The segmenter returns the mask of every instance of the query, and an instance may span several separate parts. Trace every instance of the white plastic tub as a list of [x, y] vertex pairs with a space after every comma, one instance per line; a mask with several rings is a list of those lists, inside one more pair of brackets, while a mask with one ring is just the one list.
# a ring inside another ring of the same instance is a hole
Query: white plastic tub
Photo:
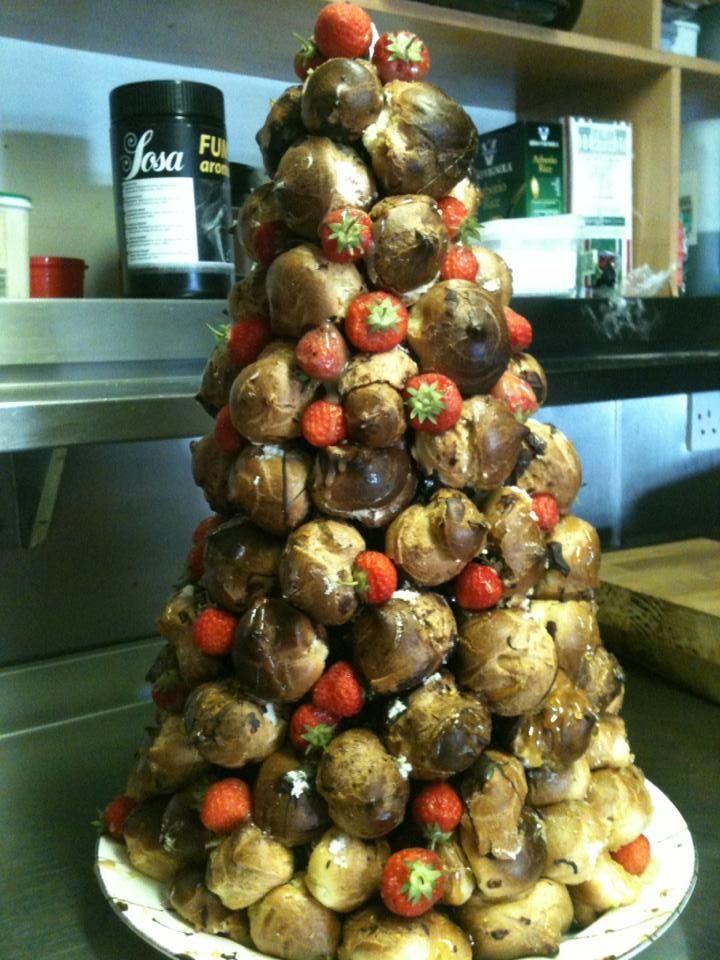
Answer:
[[29, 213], [32, 206], [30, 198], [16, 194], [0, 193], [0, 298], [10, 298], [17, 299], [29, 297]]
[[501, 219], [489, 221], [482, 224], [480, 244], [493, 250], [503, 257], [513, 272], [513, 293], [518, 296], [574, 296], [576, 291], [578, 258], [585, 218], [573, 213], [542, 217]]

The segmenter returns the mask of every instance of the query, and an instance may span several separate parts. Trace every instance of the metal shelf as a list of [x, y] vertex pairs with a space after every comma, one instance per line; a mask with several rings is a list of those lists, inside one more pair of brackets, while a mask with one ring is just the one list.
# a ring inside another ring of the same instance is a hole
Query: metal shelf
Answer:
[[[208, 416], [194, 400], [204, 366], [214, 344], [207, 326], [222, 321], [224, 301], [88, 300], [0, 301], [0, 453], [88, 443], [191, 437], [208, 431]], [[720, 389], [720, 326], [708, 320], [720, 313], [720, 298], [629, 300], [619, 307], [615, 302], [517, 298], [513, 307], [529, 316], [535, 331], [533, 351], [549, 375], [549, 403], [554, 405]]]
[[208, 430], [208, 416], [194, 400], [205, 363], [213, 347], [213, 337], [206, 325], [223, 321], [224, 301], [96, 300], [0, 301], [0, 453], [87, 443], [190, 437]]
[[720, 326], [714, 320], [720, 309], [720, 297], [670, 298], [614, 300], [583, 300], [540, 298], [515, 298], [512, 307], [529, 318], [534, 328], [533, 353], [544, 367], [548, 380], [548, 404], [561, 405], [716, 390], [720, 388]]

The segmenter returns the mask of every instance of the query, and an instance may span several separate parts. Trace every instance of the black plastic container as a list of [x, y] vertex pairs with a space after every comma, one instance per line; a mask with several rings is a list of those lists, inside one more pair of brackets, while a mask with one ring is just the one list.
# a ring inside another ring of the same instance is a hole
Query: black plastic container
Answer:
[[121, 255], [123, 293], [130, 297], [167, 298], [224, 298], [228, 293], [234, 276], [230, 182], [222, 91], [209, 85], [187, 81], [165, 80], [129, 84], [113, 89], [110, 94], [111, 138], [116, 215]]
[[570, 30], [578, 19], [584, 0], [426, 0], [429, 4], [464, 10], [470, 12], [539, 25]]

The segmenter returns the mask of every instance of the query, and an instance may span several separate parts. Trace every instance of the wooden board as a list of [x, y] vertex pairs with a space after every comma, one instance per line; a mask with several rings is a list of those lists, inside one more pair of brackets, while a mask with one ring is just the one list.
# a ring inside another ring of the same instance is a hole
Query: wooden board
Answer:
[[601, 586], [598, 592], [598, 615], [603, 639], [619, 656], [648, 667], [710, 699], [720, 702], [720, 542], [706, 539], [693, 540], [610, 552], [603, 556], [601, 568]]

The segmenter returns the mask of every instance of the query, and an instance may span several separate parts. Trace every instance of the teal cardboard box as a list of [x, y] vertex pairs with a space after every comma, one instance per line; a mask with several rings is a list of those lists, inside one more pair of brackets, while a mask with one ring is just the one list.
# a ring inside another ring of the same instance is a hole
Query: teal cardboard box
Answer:
[[480, 220], [514, 217], [538, 217], [565, 213], [563, 130], [562, 124], [524, 121], [481, 135], [476, 166], [478, 183], [483, 192], [483, 199], [477, 215]]

